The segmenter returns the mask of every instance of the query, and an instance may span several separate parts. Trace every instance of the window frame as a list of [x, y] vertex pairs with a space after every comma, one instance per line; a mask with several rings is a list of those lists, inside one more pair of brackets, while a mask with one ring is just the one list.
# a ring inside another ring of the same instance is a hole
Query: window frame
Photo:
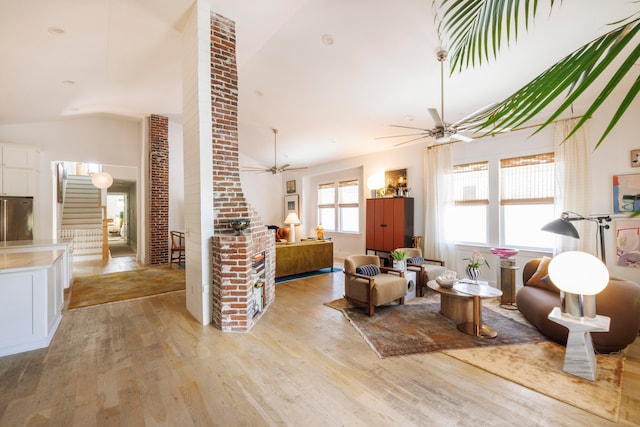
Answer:
[[[355, 234], [361, 234], [361, 229], [360, 218], [361, 214], [360, 179], [356, 178], [344, 179], [336, 181], [319, 183], [317, 186], [317, 203], [316, 210], [319, 224], [321, 216], [320, 209], [333, 209], [334, 223], [337, 226], [335, 230], [329, 229], [323, 224], [324, 231], [330, 233]], [[342, 208], [357, 208], [357, 212], [354, 219], [358, 229], [355, 231], [347, 231], [343, 229], [342, 212]], [[353, 186], [357, 187], [356, 196], [356, 202], [341, 202], [341, 193], [340, 189], [349, 186]], [[328, 188], [333, 188], [334, 192], [333, 203], [320, 203], [320, 190]]]

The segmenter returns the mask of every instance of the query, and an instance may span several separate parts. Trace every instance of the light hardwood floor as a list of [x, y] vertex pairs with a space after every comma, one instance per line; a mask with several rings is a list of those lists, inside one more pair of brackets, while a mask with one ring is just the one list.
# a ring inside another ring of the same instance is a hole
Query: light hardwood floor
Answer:
[[[277, 284], [275, 301], [254, 328], [247, 334], [222, 333], [213, 327], [200, 325], [186, 312], [184, 292], [66, 312], [50, 348], [0, 358], [0, 426], [92, 426], [96, 425], [131, 426], [440, 426], [606, 426], [615, 424], [438, 353], [379, 359], [341, 313], [322, 304], [342, 295], [343, 275], [339, 272]], [[619, 425], [640, 425], [640, 343], [638, 339], [627, 353]], [[100, 271], [120, 268], [107, 265], [95, 268]], [[89, 266], [81, 274], [95, 274]]]

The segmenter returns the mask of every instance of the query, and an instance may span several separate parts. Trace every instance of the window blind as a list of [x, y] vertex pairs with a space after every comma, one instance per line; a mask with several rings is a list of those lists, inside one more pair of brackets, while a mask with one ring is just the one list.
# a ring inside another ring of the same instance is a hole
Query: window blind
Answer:
[[555, 190], [554, 181], [554, 152], [535, 155], [503, 159], [500, 161], [501, 197], [500, 203], [503, 205], [512, 204], [546, 204], [553, 203]]
[[454, 165], [453, 170], [454, 199], [455, 205], [481, 205], [489, 203], [489, 170], [487, 161], [482, 162]]

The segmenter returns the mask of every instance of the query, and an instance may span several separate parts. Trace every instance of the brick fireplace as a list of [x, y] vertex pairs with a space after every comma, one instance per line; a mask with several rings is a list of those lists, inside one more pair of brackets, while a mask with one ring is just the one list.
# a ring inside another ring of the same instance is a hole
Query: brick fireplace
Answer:
[[[246, 332], [254, 325], [275, 298], [275, 239], [272, 231], [268, 230], [255, 210], [250, 207], [243, 194], [239, 173], [237, 112], [238, 100], [238, 85], [236, 59], [235, 23], [212, 12], [210, 20], [211, 96], [212, 120], [214, 231], [212, 245], [212, 323], [225, 332]], [[250, 224], [242, 234], [237, 236], [228, 222], [234, 219], [250, 219]]]

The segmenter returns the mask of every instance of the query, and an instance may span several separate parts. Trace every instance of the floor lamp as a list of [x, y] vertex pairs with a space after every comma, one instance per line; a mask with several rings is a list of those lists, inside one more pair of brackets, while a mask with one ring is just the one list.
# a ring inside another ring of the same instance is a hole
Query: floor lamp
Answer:
[[611, 217], [607, 216], [585, 217], [573, 212], [567, 211], [562, 213], [560, 218], [552, 221], [543, 226], [541, 230], [563, 235], [578, 238], [580, 237], [578, 232], [571, 222], [586, 220], [596, 222], [598, 226], [597, 234], [601, 261], [606, 265], [606, 260], [604, 234], [604, 230], [611, 228], [606, 222], [611, 222]]

